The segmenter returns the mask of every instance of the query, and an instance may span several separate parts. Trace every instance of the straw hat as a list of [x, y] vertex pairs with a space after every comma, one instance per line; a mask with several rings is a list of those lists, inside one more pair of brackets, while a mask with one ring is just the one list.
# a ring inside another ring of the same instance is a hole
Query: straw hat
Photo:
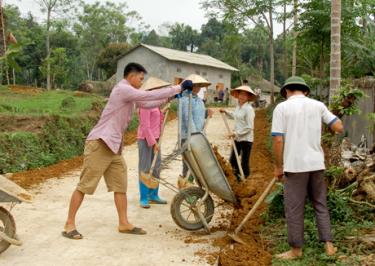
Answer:
[[308, 85], [306, 83], [304, 79], [298, 76], [291, 76], [293, 77], [289, 77], [285, 82], [280, 91], [280, 93], [285, 99], [286, 97], [286, 90], [287, 88], [291, 88], [295, 90], [300, 90], [304, 92], [307, 92], [307, 96], [310, 92], [310, 89]]
[[171, 83], [169, 83], [160, 79], [154, 77], [150, 77], [145, 81], [141, 87], [142, 90], [146, 90], [158, 89], [167, 86], [171, 85]]
[[231, 90], [231, 95], [236, 98], [238, 99], [239, 92], [241, 91], [245, 91], [249, 93], [250, 94], [249, 101], [252, 101], [256, 99], [256, 95], [255, 92], [248, 86], [244, 85], [242, 86], [241, 86]]
[[190, 75], [184, 79], [187, 80], [191, 80], [193, 83], [193, 85], [198, 85], [202, 87], [206, 87], [212, 84], [209, 82], [201, 76], [196, 74], [192, 74]]

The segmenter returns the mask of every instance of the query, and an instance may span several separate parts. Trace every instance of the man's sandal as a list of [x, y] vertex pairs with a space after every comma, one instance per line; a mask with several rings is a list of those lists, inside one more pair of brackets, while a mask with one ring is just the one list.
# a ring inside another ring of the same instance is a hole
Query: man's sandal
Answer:
[[75, 229], [73, 230], [68, 232], [64, 231], [62, 232], [62, 236], [63, 236], [70, 239], [79, 240], [83, 238], [82, 234], [81, 234]]

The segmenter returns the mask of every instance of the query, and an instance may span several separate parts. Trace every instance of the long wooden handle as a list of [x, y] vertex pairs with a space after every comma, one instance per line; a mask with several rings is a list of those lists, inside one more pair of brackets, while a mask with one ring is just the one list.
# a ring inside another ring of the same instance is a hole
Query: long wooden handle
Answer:
[[250, 218], [255, 212], [259, 206], [264, 200], [265, 198], [268, 194], [272, 187], [275, 183], [277, 179], [275, 176], [268, 185], [262, 194], [256, 202], [252, 208], [246, 216], [242, 221], [239, 226], [235, 229], [235, 234], [238, 234], [241, 230], [244, 225]]
[[[239, 168], [241, 181], [244, 181], [245, 179], [244, 174], [239, 157], [236, 145], [235, 146], [235, 142], [233, 138], [231, 138], [231, 140], [232, 144], [236, 159], [238, 167]], [[234, 133], [230, 130], [225, 114], [221, 113], [221, 115], [225, 124], [226, 127], [229, 134], [233, 134]]]

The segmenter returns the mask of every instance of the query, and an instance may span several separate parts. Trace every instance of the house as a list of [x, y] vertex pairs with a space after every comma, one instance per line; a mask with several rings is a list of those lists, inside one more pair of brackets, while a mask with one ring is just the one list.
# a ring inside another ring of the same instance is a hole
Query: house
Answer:
[[208, 102], [212, 102], [217, 95], [219, 90], [231, 88], [231, 73], [239, 70], [221, 61], [207, 55], [199, 54], [143, 44], [140, 44], [129, 51], [118, 60], [117, 64], [116, 81], [120, 81], [123, 77], [123, 71], [125, 66], [131, 62], [136, 62], [144, 66], [148, 72], [148, 76], [154, 76], [160, 78], [173, 84], [178, 84], [187, 76], [194, 73], [200, 75], [212, 83], [208, 88]]

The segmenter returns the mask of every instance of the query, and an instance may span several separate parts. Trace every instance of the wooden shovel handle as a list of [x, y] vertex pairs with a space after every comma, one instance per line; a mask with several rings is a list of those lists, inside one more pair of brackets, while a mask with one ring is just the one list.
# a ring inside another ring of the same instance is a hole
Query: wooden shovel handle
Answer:
[[255, 212], [259, 206], [264, 200], [277, 180], [277, 179], [275, 176], [268, 185], [264, 191], [256, 202], [252, 208], [246, 216], [242, 221], [239, 226], [235, 229], [235, 234], [238, 234], [241, 230], [244, 225], [250, 218]]

